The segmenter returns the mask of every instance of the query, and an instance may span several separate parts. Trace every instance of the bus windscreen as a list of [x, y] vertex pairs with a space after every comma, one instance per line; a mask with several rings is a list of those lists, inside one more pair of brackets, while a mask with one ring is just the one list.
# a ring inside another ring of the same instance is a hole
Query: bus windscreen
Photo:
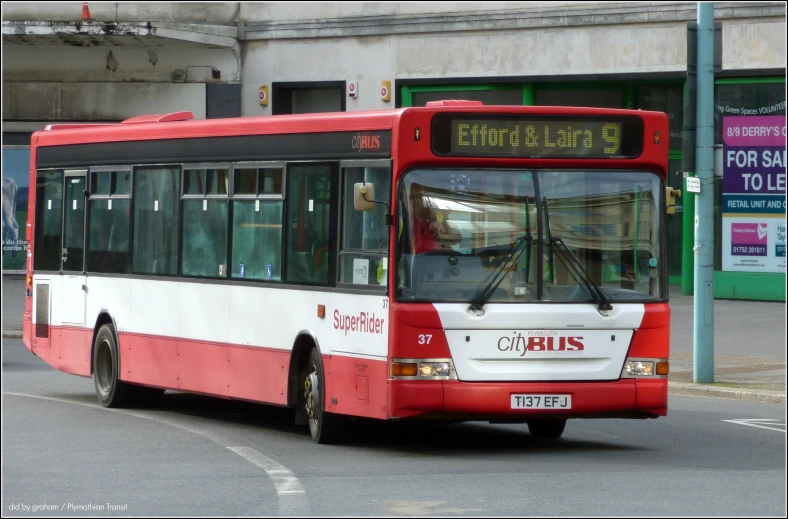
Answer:
[[431, 142], [433, 153], [440, 156], [537, 158], [638, 158], [642, 152], [644, 132], [642, 121], [636, 117], [593, 117], [537, 116], [438, 114], [432, 120]]

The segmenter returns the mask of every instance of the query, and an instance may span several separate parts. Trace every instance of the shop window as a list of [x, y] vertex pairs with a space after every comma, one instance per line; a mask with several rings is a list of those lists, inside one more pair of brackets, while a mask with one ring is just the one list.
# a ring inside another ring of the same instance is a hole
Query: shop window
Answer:
[[[785, 129], [786, 101], [785, 82], [767, 79], [744, 84], [738, 80], [720, 80], [715, 89], [715, 143], [723, 145], [723, 177], [714, 178], [714, 270], [769, 273], [784, 271], [784, 244], [785, 212], [778, 207], [785, 201], [784, 176], [785, 136], [765, 133], [775, 127]], [[755, 162], [749, 158], [743, 163], [728, 163], [726, 158], [729, 151], [756, 157]], [[757, 224], [758, 235], [737, 234], [734, 239], [734, 232], [754, 231]], [[759, 187], [745, 179], [759, 178]], [[752, 118], [752, 123], [742, 122], [741, 118]], [[754, 130], [745, 136], [742, 130]], [[745, 250], [733, 250], [736, 245]], [[724, 135], [726, 126], [731, 133]], [[761, 236], [760, 229], [765, 229], [766, 233]]]
[[340, 112], [345, 111], [345, 82], [317, 82], [315, 83], [273, 83], [271, 101], [273, 115], [295, 114], [329, 112]]
[[715, 144], [721, 144], [721, 118], [725, 116], [753, 116], [786, 115], [786, 86], [784, 81], [777, 83], [727, 84], [717, 84], [715, 91]]
[[642, 86], [637, 88], [637, 108], [645, 110], [664, 112], [668, 115], [669, 119], [670, 143], [670, 149], [680, 151], [682, 148], [683, 126], [683, 86], [680, 85], [670, 86]]
[[521, 106], [523, 103], [523, 96], [522, 89], [519, 88], [510, 90], [470, 90], [438, 91], [412, 92], [412, 106], [425, 106], [427, 102], [445, 100], [473, 100], [480, 101], [485, 105], [516, 105]]
[[535, 100], [535, 105], [546, 106], [563, 106], [586, 107], [611, 108], [625, 108], [623, 92], [617, 89], [541, 89], [536, 91]]

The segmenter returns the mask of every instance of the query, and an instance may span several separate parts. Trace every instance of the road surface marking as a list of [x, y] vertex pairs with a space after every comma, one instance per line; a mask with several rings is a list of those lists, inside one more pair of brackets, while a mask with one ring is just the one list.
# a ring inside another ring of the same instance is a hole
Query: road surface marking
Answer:
[[311, 514], [310, 507], [303, 488], [299, 480], [291, 471], [281, 464], [250, 447], [240, 446], [231, 446], [220, 436], [203, 429], [190, 426], [160, 417], [154, 417], [138, 411], [105, 408], [97, 404], [91, 404], [69, 399], [14, 392], [2, 391], [3, 395], [23, 397], [82, 406], [104, 411], [109, 411], [157, 422], [191, 433], [209, 440], [231, 451], [265, 471], [277, 490], [277, 496], [279, 507], [279, 515], [288, 516], [303, 516]]
[[[733, 420], [721, 420], [724, 422], [747, 426], [772, 430], [785, 433], [786, 424], [784, 420], [774, 419], [735, 419]], [[781, 429], [776, 427], [783, 427]]]

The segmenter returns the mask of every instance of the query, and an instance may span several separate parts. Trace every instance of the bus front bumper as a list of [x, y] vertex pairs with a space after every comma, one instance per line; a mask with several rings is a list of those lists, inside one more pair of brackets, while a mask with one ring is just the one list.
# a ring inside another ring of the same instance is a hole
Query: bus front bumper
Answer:
[[[520, 418], [538, 417], [589, 418], [599, 417], [640, 418], [654, 418], [667, 415], [667, 378], [649, 379], [622, 379], [615, 381], [585, 382], [523, 382], [519, 383], [479, 382], [464, 382], [455, 380], [433, 381], [389, 380], [389, 418], [429, 417], [434, 418], [464, 417], [469, 420], [516, 420]], [[571, 395], [571, 409], [512, 409], [512, 395]]]

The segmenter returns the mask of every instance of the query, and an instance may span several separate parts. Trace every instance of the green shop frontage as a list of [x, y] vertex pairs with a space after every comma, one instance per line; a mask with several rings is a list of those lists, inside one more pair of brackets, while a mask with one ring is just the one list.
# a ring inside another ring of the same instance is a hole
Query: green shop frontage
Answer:
[[[785, 224], [785, 167], [786, 81], [785, 72], [771, 71], [771, 75], [754, 74], [716, 78], [715, 83], [715, 144], [724, 148], [723, 125], [748, 129], [747, 120], [756, 125], [777, 123], [782, 133], [781, 146], [775, 146], [775, 138], [753, 131], [753, 137], [745, 143], [752, 148], [743, 150], [748, 153], [763, 151], [769, 159], [770, 174], [763, 185], [772, 198], [781, 200], [782, 210], [765, 214], [754, 212], [733, 215], [723, 209], [727, 199], [736, 197], [725, 192], [735, 174], [749, 179], [759, 172], [735, 167], [728, 168], [729, 183], [723, 183], [723, 167], [715, 175], [715, 298], [778, 301], [786, 301]], [[682, 189], [682, 196], [676, 200], [676, 213], [666, 215], [668, 268], [670, 285], [682, 285], [684, 295], [692, 294], [692, 258], [694, 218], [694, 194], [687, 192], [682, 163], [682, 142], [685, 81], [683, 75], [677, 73], [675, 77], [665, 76], [640, 79], [607, 78], [601, 82], [587, 77], [573, 81], [545, 81], [541, 78], [502, 82], [490, 78], [457, 80], [441, 79], [398, 80], [397, 104], [402, 107], [423, 106], [430, 101], [448, 99], [480, 100], [486, 105], [506, 105], [579, 106], [653, 110], [667, 113], [670, 121], [670, 146], [668, 186]], [[769, 262], [758, 258], [737, 260], [730, 256], [743, 249], [735, 243], [740, 232], [760, 232], [761, 220], [769, 223], [768, 248], [758, 248], [758, 254], [767, 249]], [[743, 151], [733, 145], [728, 152]]]

